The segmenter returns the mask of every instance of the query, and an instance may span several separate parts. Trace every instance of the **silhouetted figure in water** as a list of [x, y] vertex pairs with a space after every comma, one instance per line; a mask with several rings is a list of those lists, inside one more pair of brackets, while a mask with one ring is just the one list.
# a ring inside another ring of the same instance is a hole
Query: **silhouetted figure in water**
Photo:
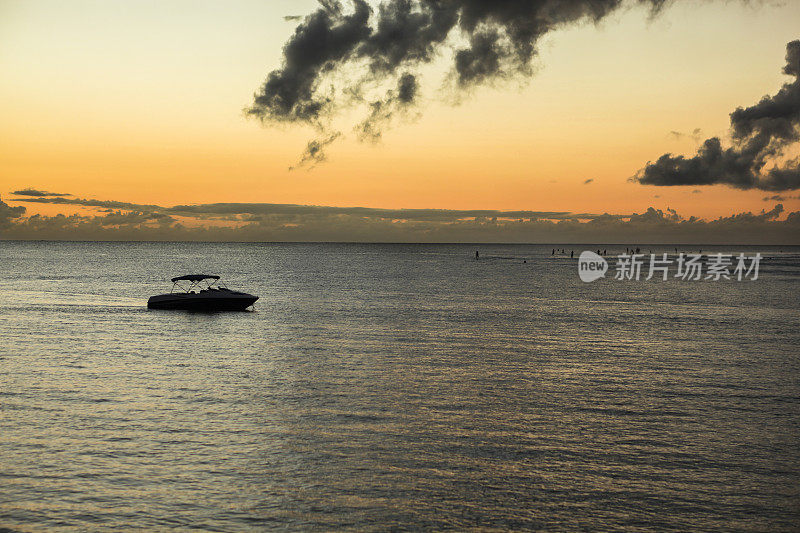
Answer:
[[550, 255], [554, 255], [555, 253], [555, 249], [552, 249], [552, 254]]
[[573, 258], [574, 256], [574, 251], [571, 251], [570, 254], [570, 258]]
[[607, 255], [607, 252], [605, 248], [603, 251], [603, 255], [602, 253], [603, 256]]
[[477, 261], [479, 258], [479, 252], [477, 249], [475, 252], [475, 257]]

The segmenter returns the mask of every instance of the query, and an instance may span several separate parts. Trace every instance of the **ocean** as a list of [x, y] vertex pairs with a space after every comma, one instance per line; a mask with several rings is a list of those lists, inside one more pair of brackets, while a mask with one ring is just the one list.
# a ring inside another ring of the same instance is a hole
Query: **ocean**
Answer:
[[[620, 254], [625, 245], [472, 245], [0, 242], [0, 531], [187, 530], [214, 531], [442, 530], [655, 531], [798, 531], [800, 509], [800, 247], [703, 247], [703, 253], [762, 254], [757, 280], [614, 279], [613, 266], [604, 279], [585, 284], [578, 276], [577, 255], [584, 249]], [[191, 273], [220, 274], [229, 287], [261, 296], [251, 313], [196, 313], [147, 310], [147, 297], [169, 291], [171, 277]], [[674, 253], [674, 247], [640, 245], [644, 253]]]

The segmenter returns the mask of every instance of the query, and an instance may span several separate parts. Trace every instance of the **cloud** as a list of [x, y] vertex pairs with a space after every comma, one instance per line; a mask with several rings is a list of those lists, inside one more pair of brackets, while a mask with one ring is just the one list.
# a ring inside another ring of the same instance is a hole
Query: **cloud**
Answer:
[[670, 135], [677, 140], [681, 140], [685, 138], [691, 139], [696, 142], [700, 142], [702, 135], [702, 130], [699, 128], [695, 128], [692, 132], [688, 134], [677, 131], [670, 131]]
[[800, 199], [800, 195], [789, 196], [778, 194], [776, 195], [766, 196], [761, 200], [765, 201], [776, 201], [781, 202], [789, 200], [795, 200]]
[[800, 158], [787, 159], [787, 149], [797, 145], [800, 137], [800, 49], [800, 39], [787, 43], [786, 64], [782, 72], [795, 78], [792, 82], [785, 84], [774, 96], [766, 96], [755, 105], [745, 108], [738, 108], [730, 114], [731, 145], [725, 148], [718, 136], [705, 140], [694, 156], [688, 158], [665, 153], [654, 163], [649, 163], [634, 176], [634, 180], [642, 184], [662, 186], [723, 184], [740, 189], [758, 189], [770, 191], [794, 190], [800, 188]]
[[103, 226], [132, 225], [155, 221], [164, 224], [174, 222], [174, 218], [164, 213], [157, 213], [138, 211], [131, 211], [127, 212], [119, 211], [110, 211], [100, 217], [95, 217], [96, 221]]
[[116, 201], [112, 201], [88, 199], [74, 198], [52, 197], [33, 197], [29, 198], [11, 198], [12, 201], [32, 203], [58, 204], [67, 205], [77, 205], [91, 207], [96, 207], [110, 209], [127, 209], [152, 211], [164, 209], [155, 205], [147, 205]]
[[[366, 116], [356, 127], [360, 140], [377, 140], [397, 109], [415, 106], [423, 67], [441, 57], [449, 63], [449, 76], [454, 90], [459, 91], [496, 80], [530, 76], [540, 40], [554, 30], [585, 22], [598, 23], [611, 13], [625, 6], [644, 5], [656, 14], [668, 0], [509, 0], [497, 1], [475, 0], [385, 0], [374, 9], [364, 0], [352, 0], [345, 5], [338, 0], [322, 0], [319, 8], [304, 18], [284, 45], [281, 66], [269, 73], [244, 113], [267, 124], [283, 123], [308, 124], [329, 135], [331, 118], [358, 106], [366, 106]], [[368, 97], [366, 93], [383, 94], [387, 86], [398, 89], [382, 97]]]
[[23, 196], [40, 197], [62, 197], [71, 196], [71, 194], [65, 193], [56, 193], [39, 190], [30, 188], [22, 189], [21, 190], [13, 191], [12, 194]]
[[165, 210], [174, 214], [206, 216], [211, 215], [245, 215], [283, 217], [321, 217], [338, 216], [395, 220], [442, 222], [450, 222], [465, 219], [488, 219], [492, 218], [513, 219], [547, 219], [552, 220], [575, 219], [587, 219], [599, 216], [594, 214], [564, 212], [566, 211], [539, 211], [517, 210], [512, 211], [492, 210], [409, 209], [390, 209], [355, 207], [338, 207], [286, 204], [270, 204], [216, 203], [218, 204], [178, 205]]
[[186, 205], [178, 205], [167, 207], [149, 204], [139, 204], [127, 202], [76, 198], [13, 198], [17, 202], [75, 205], [108, 209], [119, 209], [152, 213], [165, 213], [175, 215], [206, 217], [224, 217], [234, 215], [283, 216], [290, 217], [316, 215], [326, 215], [382, 218], [392, 220], [444, 221], [478, 217], [489, 218], [564, 219], [570, 218], [589, 219], [598, 215], [586, 213], [573, 213], [564, 211], [496, 210], [404, 209], [390, 209], [355, 207], [341, 207], [289, 204], [253, 203], [221, 203]]
[[589, 178], [584, 181], [584, 185], [587, 185], [593, 182], [594, 180], [593, 178]]
[[0, 228], [4, 228], [10, 226], [14, 220], [20, 218], [25, 214], [26, 210], [25, 206], [11, 207], [0, 199]]
[[283, 48], [283, 67], [269, 74], [261, 89], [254, 97], [253, 104], [245, 112], [266, 121], [299, 121], [312, 122], [318, 119], [323, 109], [330, 103], [330, 99], [318, 93], [321, 76], [352, 56], [355, 47], [372, 32], [368, 24], [371, 10], [368, 4], [362, 0], [355, 0], [353, 13], [345, 13], [340, 3], [330, 0], [323, 3], [319, 9], [307, 17], [296, 29], [294, 34]]
[[325, 148], [341, 136], [341, 132], [333, 132], [325, 137], [309, 141], [306, 148], [299, 161], [295, 166], [289, 168], [289, 170], [293, 170], [298, 167], [308, 167], [309, 169], [326, 160], [327, 156], [325, 152]]
[[284, 21], [289, 22], [296, 22], [301, 21], [303, 17], [299, 15], [288, 15], [283, 17]]
[[390, 123], [397, 113], [404, 113], [415, 103], [418, 87], [417, 79], [413, 74], [405, 73], [398, 80], [396, 90], [388, 90], [384, 98], [371, 102], [369, 116], [355, 128], [360, 140], [379, 141], [382, 136], [382, 130], [385, 125]]
[[[25, 207], [11, 207], [0, 200], [0, 239], [218, 241], [293, 242], [311, 241], [356, 242], [429, 242], [616, 243], [673, 243], [800, 244], [800, 211], [789, 213], [783, 220], [784, 210], [782, 203], [756, 214], [746, 212], [707, 221], [693, 217], [684, 217], [671, 208], [664, 211], [652, 207], [640, 214], [597, 214], [556, 211], [449, 210], [443, 209], [389, 209], [282, 204], [224, 203], [163, 207], [120, 202], [74, 199], [75, 205], [93, 205], [103, 212], [98, 215], [24, 216]], [[124, 205], [128, 208], [109, 210], [106, 204]], [[70, 199], [51, 198], [51, 203], [64, 204]], [[29, 198], [27, 202], [39, 202], [42, 198]]]

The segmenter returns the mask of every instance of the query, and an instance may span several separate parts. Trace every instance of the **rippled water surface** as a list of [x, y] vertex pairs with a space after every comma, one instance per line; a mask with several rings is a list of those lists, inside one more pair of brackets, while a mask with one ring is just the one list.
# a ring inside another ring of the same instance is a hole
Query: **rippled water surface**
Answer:
[[[761, 276], [755, 281], [579, 281], [575, 263], [543, 246], [359, 245], [289, 244], [0, 243], [0, 527], [18, 531], [126, 529], [267, 530], [503, 529], [699, 531], [797, 531], [800, 511], [800, 250], [762, 248]], [[230, 287], [260, 295], [255, 312], [206, 314], [146, 310], [146, 297], [169, 290], [171, 276], [196, 272], [221, 274]]]

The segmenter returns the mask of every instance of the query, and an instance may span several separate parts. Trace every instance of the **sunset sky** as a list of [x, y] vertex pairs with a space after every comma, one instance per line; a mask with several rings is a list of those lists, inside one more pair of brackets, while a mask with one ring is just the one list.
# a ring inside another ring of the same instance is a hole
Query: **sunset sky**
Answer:
[[230, 1], [88, 1], [0, 0], [0, 196], [10, 206], [26, 206], [26, 215], [87, 212], [78, 206], [14, 201], [13, 191], [29, 188], [94, 199], [164, 206], [234, 202], [390, 208], [518, 210], [626, 214], [656, 208], [709, 219], [746, 211], [771, 210], [777, 202], [766, 198], [778, 195], [786, 213], [800, 210], [799, 191], [738, 190], [725, 185], [656, 187], [629, 181], [638, 171], [667, 152], [692, 156], [706, 137], [729, 139], [730, 113], [775, 93], [792, 79], [783, 72], [789, 42], [800, 37], [800, 1], [674, 1], [656, 15], [649, 8], [630, 3], [595, 24], [585, 20], [554, 29], [538, 41], [531, 75], [509, 75], [461, 89], [454, 86], [447, 49], [434, 61], [418, 68], [421, 81], [417, 106], [388, 123], [379, 142], [360, 141], [352, 128], [364, 117], [364, 108], [345, 109], [331, 119], [331, 127], [342, 134], [326, 148], [327, 161], [296, 167], [309, 141], [321, 134], [308, 124], [262, 122], [243, 113], [270, 72], [282, 66], [282, 47], [305, 17], [320, 7], [312, 0]]

